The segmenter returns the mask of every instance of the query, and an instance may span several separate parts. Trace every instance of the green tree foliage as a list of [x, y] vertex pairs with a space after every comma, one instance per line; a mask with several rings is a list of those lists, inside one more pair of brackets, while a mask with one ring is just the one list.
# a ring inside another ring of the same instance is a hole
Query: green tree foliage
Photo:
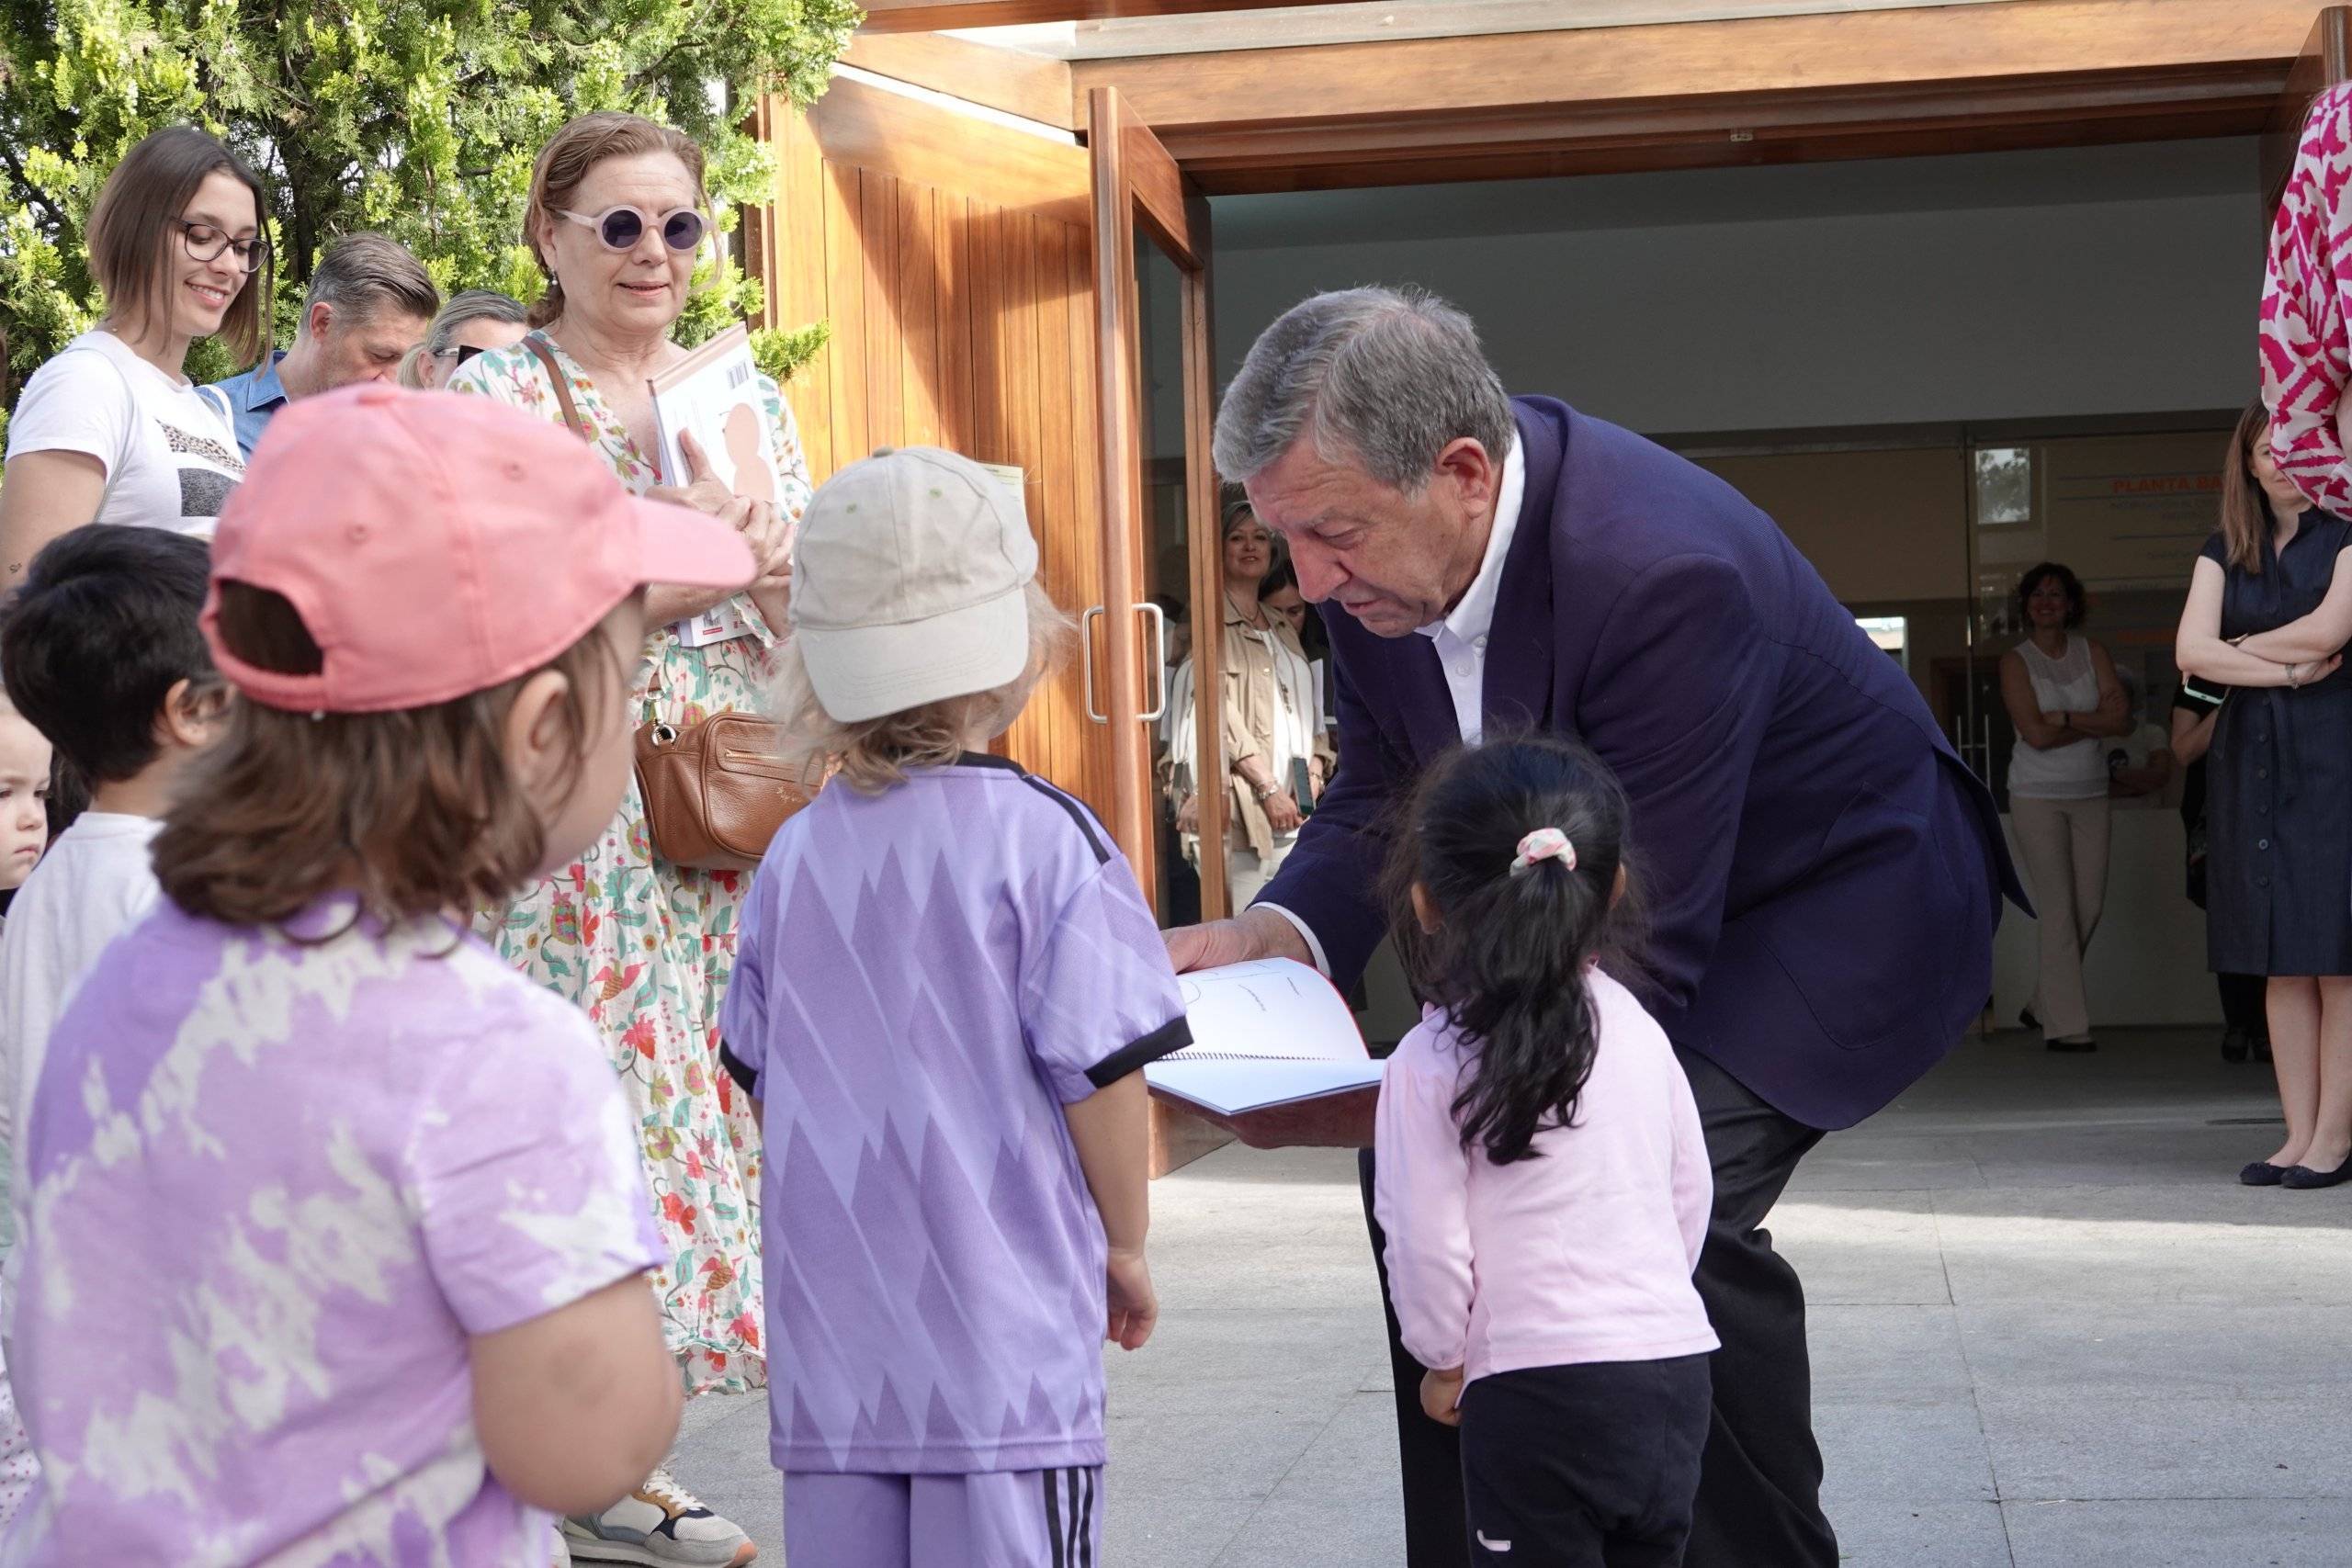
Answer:
[[[0, 318], [7, 403], [28, 373], [95, 318], [99, 304], [85, 259], [82, 226], [102, 181], [128, 149], [153, 128], [186, 120], [218, 134], [259, 173], [272, 194], [266, 224], [278, 257], [275, 308], [280, 345], [290, 341], [302, 291], [322, 244], [342, 232], [377, 229], [410, 245], [444, 289], [492, 286], [529, 300], [541, 282], [519, 232], [532, 161], [548, 135], [578, 112], [627, 107], [680, 127], [704, 146], [723, 227], [732, 231], [736, 204], [761, 199], [772, 172], [765, 150], [741, 130], [739, 105], [763, 89], [811, 103], [861, 16], [853, 0], [0, 0]], [[691, 344], [756, 305], [756, 285], [729, 264], [707, 260], [680, 336]], [[757, 348], [770, 371], [786, 375], [822, 345], [823, 327], [763, 333]], [[208, 379], [235, 369], [216, 344], [192, 351], [188, 373]]]

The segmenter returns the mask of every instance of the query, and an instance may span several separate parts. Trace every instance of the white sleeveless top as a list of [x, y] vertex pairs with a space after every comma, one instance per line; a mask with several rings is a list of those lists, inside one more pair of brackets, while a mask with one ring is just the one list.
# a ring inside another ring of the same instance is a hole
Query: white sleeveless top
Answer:
[[[2103, 745], [2097, 738], [2086, 738], [2050, 750], [2036, 750], [2019, 740], [2011, 754], [2007, 785], [2011, 796], [2068, 800], [2096, 798], [2108, 794], [2109, 778]], [[2087, 639], [2070, 635], [2064, 654], [2053, 660], [2029, 638], [2016, 649], [2028, 671], [2037, 705], [2044, 712], [2088, 713], [2098, 707], [2098, 684]]]

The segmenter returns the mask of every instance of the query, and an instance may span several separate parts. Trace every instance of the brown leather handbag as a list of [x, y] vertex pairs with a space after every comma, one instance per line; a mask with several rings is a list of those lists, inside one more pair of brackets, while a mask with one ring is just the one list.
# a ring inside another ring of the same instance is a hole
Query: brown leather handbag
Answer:
[[656, 855], [673, 865], [704, 870], [748, 870], [756, 866], [783, 822], [812, 800], [826, 780], [822, 760], [797, 766], [780, 756], [778, 726], [749, 715], [729, 711], [685, 727], [654, 722], [641, 727], [634, 737], [636, 774]]
[[[822, 760], [797, 767], [782, 759], [779, 726], [741, 712], [722, 712], [688, 726], [654, 721], [639, 728], [634, 738], [635, 773], [656, 858], [687, 869], [747, 871], [756, 867], [782, 823], [813, 798], [826, 778]], [[566, 378], [543, 338], [535, 332], [523, 341], [546, 367], [569, 428], [593, 445], [594, 437], [577, 410]]]

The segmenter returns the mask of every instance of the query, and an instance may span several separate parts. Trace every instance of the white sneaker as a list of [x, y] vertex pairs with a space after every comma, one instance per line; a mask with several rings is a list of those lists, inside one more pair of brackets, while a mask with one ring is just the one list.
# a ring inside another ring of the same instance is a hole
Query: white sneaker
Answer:
[[665, 1470], [656, 1470], [647, 1482], [599, 1516], [566, 1518], [562, 1529], [573, 1558], [580, 1562], [619, 1562], [645, 1568], [741, 1568], [757, 1557], [757, 1547], [740, 1528], [711, 1511], [673, 1482]]
[[573, 1568], [573, 1562], [562, 1524], [560, 1520], [552, 1530], [552, 1553], [550, 1559], [550, 1568]]

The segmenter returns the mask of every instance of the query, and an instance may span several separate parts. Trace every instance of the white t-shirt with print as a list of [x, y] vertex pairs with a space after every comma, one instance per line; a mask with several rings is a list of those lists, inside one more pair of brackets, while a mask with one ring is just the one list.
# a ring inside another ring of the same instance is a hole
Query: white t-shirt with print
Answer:
[[244, 468], [229, 418], [220, 400], [140, 357], [121, 338], [102, 328], [82, 333], [33, 373], [8, 423], [6, 457], [44, 451], [79, 452], [96, 457], [106, 468], [107, 487], [95, 522], [145, 525], [209, 536], [228, 494], [243, 477]]

